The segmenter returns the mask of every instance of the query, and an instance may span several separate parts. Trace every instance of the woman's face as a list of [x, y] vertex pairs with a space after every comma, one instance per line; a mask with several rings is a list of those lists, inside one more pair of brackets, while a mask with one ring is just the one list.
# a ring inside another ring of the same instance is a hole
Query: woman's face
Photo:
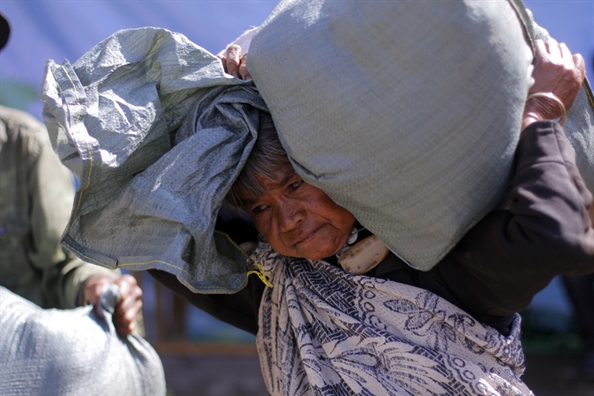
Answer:
[[274, 180], [262, 177], [259, 181], [265, 192], [262, 196], [255, 196], [247, 194], [240, 194], [245, 209], [251, 216], [258, 230], [277, 252], [287, 256], [312, 259], [320, 259], [331, 256], [340, 250], [348, 240], [355, 222], [354, 216], [348, 211], [335, 203], [320, 189], [306, 183], [291, 169]]

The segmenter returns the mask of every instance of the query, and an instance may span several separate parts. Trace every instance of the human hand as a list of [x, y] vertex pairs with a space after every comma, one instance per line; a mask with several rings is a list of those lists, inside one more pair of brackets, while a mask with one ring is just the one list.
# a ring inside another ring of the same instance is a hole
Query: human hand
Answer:
[[[564, 112], [561, 105], [554, 98], [558, 98], [565, 110], [569, 109], [573, 103], [585, 77], [585, 63], [583, 57], [579, 54], [572, 55], [565, 43], [558, 44], [553, 38], [548, 41], [536, 40], [536, 51], [533, 75], [535, 82], [529, 91], [528, 99], [525, 105], [522, 126], [524, 128], [534, 121], [543, 120], [551, 120], [562, 116]], [[537, 94], [538, 96], [530, 97]]]
[[241, 54], [241, 47], [235, 44], [231, 44], [227, 49], [224, 56], [217, 56], [222, 61], [223, 67], [226, 73], [230, 74], [237, 78], [247, 80], [251, 79], [246, 63], [246, 59], [247, 53], [242, 55]]
[[142, 310], [142, 291], [138, 285], [136, 279], [130, 275], [126, 274], [117, 278], [101, 275], [93, 275], [86, 280], [83, 293], [85, 300], [93, 304], [95, 309], [98, 310], [99, 298], [101, 295], [110, 285], [115, 283], [118, 287], [120, 295], [120, 299], [115, 308], [113, 315], [113, 320], [117, 333], [123, 337], [131, 333], [135, 328], [138, 317]]

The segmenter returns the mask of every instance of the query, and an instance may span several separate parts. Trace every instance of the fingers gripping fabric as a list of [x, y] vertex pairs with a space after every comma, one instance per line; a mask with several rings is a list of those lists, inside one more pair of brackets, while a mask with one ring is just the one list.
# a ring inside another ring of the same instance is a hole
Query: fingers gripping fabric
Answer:
[[70, 310], [44, 309], [0, 286], [0, 387], [3, 395], [47, 395], [50, 389], [52, 394], [71, 395], [165, 395], [166, 390], [164, 372], [160, 358], [150, 344], [139, 336], [131, 335], [124, 338], [119, 337], [112, 322], [112, 313], [119, 298], [118, 286], [113, 286], [100, 296], [101, 314], [96, 314], [90, 305]]

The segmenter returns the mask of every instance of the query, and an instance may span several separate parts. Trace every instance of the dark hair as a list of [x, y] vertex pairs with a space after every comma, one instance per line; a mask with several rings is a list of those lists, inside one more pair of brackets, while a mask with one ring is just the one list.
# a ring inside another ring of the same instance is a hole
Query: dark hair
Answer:
[[293, 168], [281, 143], [270, 113], [263, 111], [259, 111], [259, 123], [258, 136], [246, 163], [232, 187], [226, 198], [226, 202], [232, 206], [240, 209], [243, 205], [240, 197], [241, 193], [257, 196], [261, 195], [265, 192], [259, 182], [258, 177], [262, 177], [275, 180], [289, 169]]

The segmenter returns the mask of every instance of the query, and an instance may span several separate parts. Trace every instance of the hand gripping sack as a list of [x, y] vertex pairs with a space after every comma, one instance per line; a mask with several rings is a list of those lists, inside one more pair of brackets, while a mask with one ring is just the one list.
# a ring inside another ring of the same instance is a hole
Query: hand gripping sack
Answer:
[[117, 286], [111, 286], [100, 298], [102, 315], [98, 316], [89, 305], [70, 310], [44, 309], [0, 286], [0, 387], [2, 395], [14, 395], [41, 396], [49, 393], [59, 395], [165, 395], [165, 378], [161, 360], [150, 344], [138, 336], [130, 335], [124, 338], [118, 336], [111, 320], [115, 305], [119, 299]]

